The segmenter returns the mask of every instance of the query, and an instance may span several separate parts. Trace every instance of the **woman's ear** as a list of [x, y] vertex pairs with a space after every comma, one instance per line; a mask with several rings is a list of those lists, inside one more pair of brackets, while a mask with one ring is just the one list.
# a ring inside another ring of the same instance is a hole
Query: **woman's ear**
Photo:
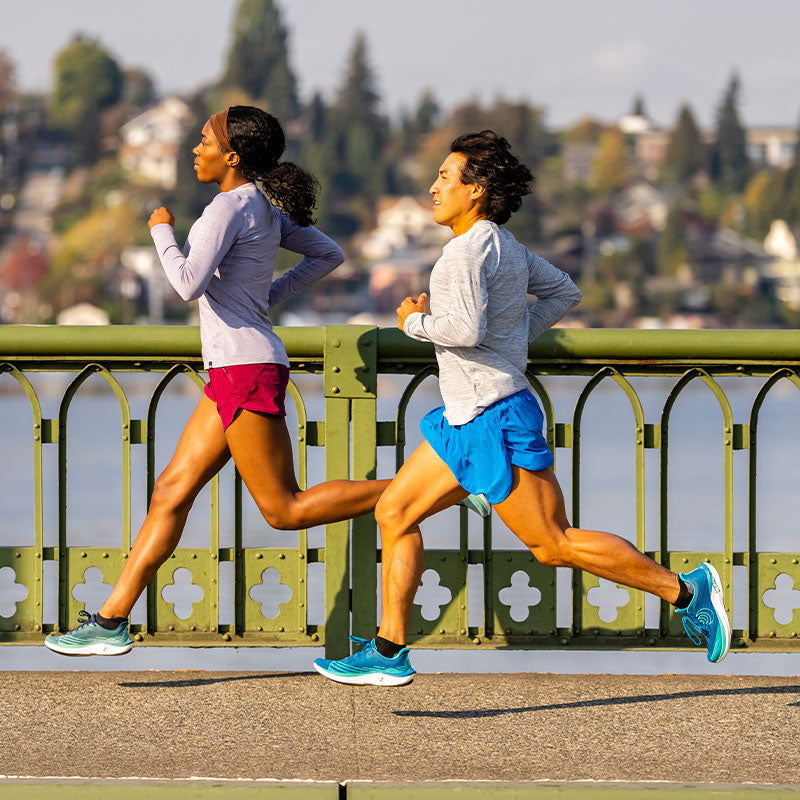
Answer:
[[239, 155], [236, 152], [232, 151], [226, 154], [226, 164], [230, 167], [234, 168], [238, 168], [240, 161]]

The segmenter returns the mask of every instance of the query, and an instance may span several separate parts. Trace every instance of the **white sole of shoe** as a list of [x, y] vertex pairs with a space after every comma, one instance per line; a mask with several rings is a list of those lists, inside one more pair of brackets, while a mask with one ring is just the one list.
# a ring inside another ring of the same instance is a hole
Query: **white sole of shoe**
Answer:
[[720, 663], [726, 656], [730, 648], [731, 632], [730, 624], [724, 604], [721, 580], [717, 571], [710, 563], [705, 562], [705, 566], [711, 574], [712, 578], [712, 590], [710, 594], [711, 602], [722, 624], [726, 638], [726, 645], [722, 655], [713, 663]]
[[414, 674], [406, 676], [393, 676], [380, 673], [375, 673], [366, 675], [352, 676], [343, 676], [329, 672], [315, 663], [314, 666], [315, 670], [325, 677], [339, 683], [351, 685], [399, 686], [406, 685], [413, 681]]
[[119, 646], [99, 643], [88, 646], [79, 650], [72, 648], [64, 648], [60, 647], [56, 644], [45, 641], [45, 646], [52, 651], [62, 655], [78, 657], [95, 655], [110, 656], [122, 655], [127, 653], [133, 648], [133, 643], [123, 646]]

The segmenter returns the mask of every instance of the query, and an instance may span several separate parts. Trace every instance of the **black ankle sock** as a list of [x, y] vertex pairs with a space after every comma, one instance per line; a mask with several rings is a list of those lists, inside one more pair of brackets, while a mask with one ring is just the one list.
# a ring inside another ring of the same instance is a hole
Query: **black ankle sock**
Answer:
[[95, 618], [98, 624], [105, 629], [112, 630], [118, 627], [122, 623], [127, 621], [127, 617], [118, 617], [106, 618], [97, 612]]
[[693, 588], [679, 577], [679, 594], [674, 604], [675, 607], [679, 609], [684, 609], [688, 607], [693, 597]]
[[406, 645], [401, 644], [397, 644], [377, 635], [375, 639], [376, 648], [381, 655], [386, 658], [395, 658], [398, 654]]

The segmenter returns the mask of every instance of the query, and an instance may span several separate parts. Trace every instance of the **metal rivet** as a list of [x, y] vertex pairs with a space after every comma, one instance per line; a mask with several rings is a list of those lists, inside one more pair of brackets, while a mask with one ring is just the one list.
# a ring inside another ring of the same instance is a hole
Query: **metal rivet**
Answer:
[[445, 630], [444, 628], [440, 628], [439, 630], [439, 634], [445, 634]]
[[258, 553], [257, 555], [256, 553], [256, 559], [263, 559], [263, 555], [262, 553]]
[[683, 557], [682, 559], [682, 563], [688, 563], [688, 559], [687, 557]]
[[18, 622], [14, 627], [14, 630], [18, 631], [21, 630], [21, 626]]
[[171, 556], [172, 559], [175, 559], [176, 558], [176, 554], [174, 552]]
[[338, 394], [340, 391], [340, 387], [338, 386], [333, 386], [331, 391], [332, 391], [333, 394]]
[[776, 633], [774, 630], [770, 630], [768, 635], [769, 635], [770, 638], [774, 638], [776, 637]]
[[197, 558], [197, 554], [196, 553], [192, 553], [191, 556], [192, 559], [196, 559]]
[[319, 638], [318, 634], [315, 633], [311, 635], [312, 642], [313, 641], [318, 641], [319, 639]]
[[476, 645], [480, 645], [481, 644], [481, 640], [479, 636], [478, 638], [477, 636], [472, 639], [472, 643]]
[[284, 553], [280, 553], [278, 557], [280, 558], [278, 559], [285, 559], [285, 555]]
[[569, 643], [569, 639], [566, 637], [562, 637], [560, 641], [562, 645], [568, 645]]
[[284, 626], [279, 626], [278, 630], [279, 632], [283, 632], [284, 630]]
[[143, 635], [140, 633], [136, 633], [134, 637], [135, 641], [139, 642], [143, 641]]
[[777, 562], [776, 558], [772, 557], [774, 558], [770, 558], [770, 563], [772, 564], [776, 564]]
[[465, 635], [467, 631], [465, 629], [461, 629], [460, 632], [461, 635]]
[[418, 629], [417, 630], [417, 634], [422, 635], [424, 631], [422, 630], [424, 629], [420, 628]]
[[298, 630], [300, 633], [304, 633], [305, 631], [306, 630], [304, 626], [302, 626], [298, 628]]
[[263, 631], [263, 627], [259, 625], [256, 629], [258, 632], [262, 632]]
[[305, 558], [305, 554], [301, 553], [299, 555], [299, 559], [302, 560]]
[[792, 564], [798, 564], [798, 560], [797, 558], [793, 558], [791, 561]]
[[648, 642], [651, 645], [655, 645], [656, 643], [656, 642], [655, 638], [650, 638], [649, 637]]
[[340, 371], [340, 367], [338, 366], [333, 366], [332, 368], [332, 372], [337, 373], [341, 372]]
[[193, 631], [196, 631], [196, 625], [191, 625], [190, 629]]
[[87, 553], [86, 552], [82, 552], [81, 555], [82, 558], [86, 558], [87, 557]]
[[21, 553], [17, 552], [15, 552], [15, 558], [21, 558]]
[[336, 339], [333, 339], [331, 342], [332, 346], [335, 347], [340, 347], [341, 343], [340, 340]]
[[446, 555], [441, 555], [440, 557], [440, 561], [442, 562], [446, 562], [447, 558]]
[[231, 639], [231, 634], [226, 632], [222, 637], [224, 641], [230, 641]]
[[108, 552], [104, 552], [103, 554], [103, 558], [109, 558], [109, 554]]
[[175, 629], [174, 625], [169, 625], [169, 628], [167, 628], [171, 631], [174, 631]]
[[36, 558], [39, 559], [43, 556], [40, 555], [42, 554], [37, 552], [35, 555]]
[[216, 560], [218, 556], [217, 555], [216, 553], [212, 553], [211, 558], [212, 560]]

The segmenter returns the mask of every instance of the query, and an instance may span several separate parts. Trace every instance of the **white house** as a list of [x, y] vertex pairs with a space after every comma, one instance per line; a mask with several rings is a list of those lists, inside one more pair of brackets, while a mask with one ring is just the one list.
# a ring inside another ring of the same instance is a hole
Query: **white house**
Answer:
[[120, 149], [120, 161], [123, 167], [133, 178], [169, 189], [174, 188], [177, 178], [177, 164], [178, 150], [192, 119], [192, 114], [188, 105], [177, 97], [167, 97], [156, 105], [148, 109], [125, 124], [120, 130], [122, 141]]

